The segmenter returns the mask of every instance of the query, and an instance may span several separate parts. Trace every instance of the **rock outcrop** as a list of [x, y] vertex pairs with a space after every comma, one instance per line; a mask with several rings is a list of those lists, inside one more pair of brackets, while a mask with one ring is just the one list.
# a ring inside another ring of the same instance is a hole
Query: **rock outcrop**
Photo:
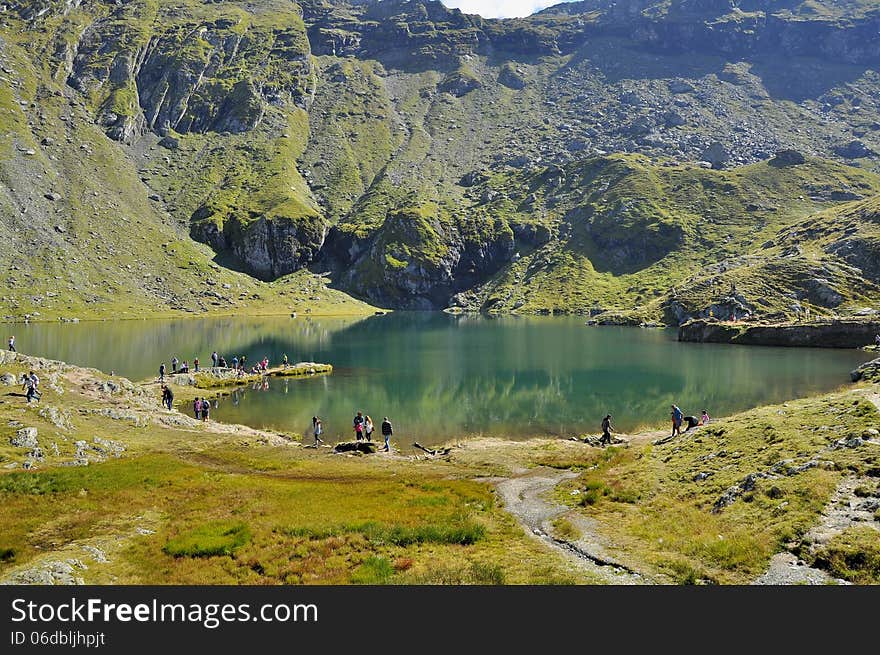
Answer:
[[864, 321], [831, 321], [824, 323], [777, 325], [726, 323], [704, 320], [692, 320], [680, 326], [678, 330], [678, 340], [688, 342], [726, 343], [748, 345], [821, 347], [830, 348], [857, 348], [873, 342], [875, 335], [880, 334], [880, 323]]

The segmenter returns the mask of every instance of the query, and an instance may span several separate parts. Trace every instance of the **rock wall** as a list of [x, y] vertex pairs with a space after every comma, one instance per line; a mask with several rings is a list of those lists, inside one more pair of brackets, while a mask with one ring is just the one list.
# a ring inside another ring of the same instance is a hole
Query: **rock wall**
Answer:
[[686, 342], [728, 343], [746, 345], [787, 346], [842, 348], [854, 348], [873, 343], [876, 334], [880, 334], [880, 322], [834, 321], [826, 323], [782, 325], [750, 325], [731, 323], [721, 323], [703, 320], [694, 320], [681, 325], [678, 330], [678, 340]]

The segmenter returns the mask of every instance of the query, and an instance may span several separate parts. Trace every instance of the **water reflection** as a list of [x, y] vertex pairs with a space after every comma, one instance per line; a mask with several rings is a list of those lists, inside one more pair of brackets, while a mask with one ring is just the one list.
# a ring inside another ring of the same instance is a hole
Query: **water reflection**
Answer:
[[172, 357], [209, 362], [213, 349], [228, 357], [244, 353], [252, 363], [267, 355], [275, 363], [285, 352], [292, 361], [332, 362], [334, 374], [304, 380], [275, 379], [239, 389], [219, 401], [213, 418], [306, 434], [316, 413], [322, 417], [328, 441], [350, 438], [352, 417], [358, 410], [370, 415], [377, 425], [385, 415], [393, 419], [397, 441], [430, 443], [471, 434], [494, 434], [515, 437], [542, 434], [570, 435], [597, 431], [602, 415], [611, 412], [618, 428], [625, 430], [647, 423], [664, 422], [673, 401], [690, 414], [706, 409], [715, 416], [833, 388], [848, 381], [848, 371], [869, 357], [866, 352], [837, 350], [760, 348], [678, 343], [673, 332], [617, 328], [586, 328], [580, 318], [456, 317], [440, 313], [400, 313], [363, 319], [287, 318], [237, 318], [178, 321], [133, 321], [70, 325], [32, 325], [18, 329], [18, 339], [26, 351], [109, 370], [137, 379], [154, 375], [159, 363]]

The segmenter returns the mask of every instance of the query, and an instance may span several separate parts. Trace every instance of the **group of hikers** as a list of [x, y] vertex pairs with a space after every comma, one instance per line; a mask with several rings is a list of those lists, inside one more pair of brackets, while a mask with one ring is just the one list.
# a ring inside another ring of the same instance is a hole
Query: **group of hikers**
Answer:
[[[683, 423], [687, 423], [686, 432], [699, 426], [705, 425], [710, 422], [710, 417], [706, 409], [702, 410], [701, 416], [698, 418], [692, 415], [684, 416], [682, 411], [676, 404], [671, 404], [672, 431], [671, 438], [681, 434], [681, 427]], [[599, 440], [600, 444], [607, 445], [612, 443], [612, 439], [611, 432], [615, 431], [611, 423], [612, 418], [612, 414], [607, 414], [603, 419], [601, 423], [602, 434]]]
[[[210, 402], [207, 398], [200, 398], [196, 397], [193, 402], [193, 407], [194, 415], [197, 420], [207, 421], [209, 419], [211, 407]], [[168, 384], [161, 384], [161, 395], [162, 405], [169, 410], [173, 410], [174, 393]]]
[[[231, 363], [223, 356], [214, 351], [211, 356], [213, 369], [233, 369], [239, 377], [249, 374], [265, 374], [269, 368], [269, 359], [265, 356], [248, 370], [247, 355], [233, 356]], [[182, 362], [175, 355], [171, 359], [171, 375], [201, 372], [199, 358], [194, 358], [191, 368], [187, 359]], [[161, 362], [159, 369], [159, 383], [165, 382], [165, 377], [168, 373], [165, 362]], [[290, 366], [289, 358], [285, 352], [281, 359], [281, 366], [286, 369]]]
[[[370, 416], [358, 411], [353, 420], [353, 428], [356, 441], [366, 441], [371, 442], [374, 429], [374, 425]], [[384, 439], [384, 447], [381, 449], [386, 452], [390, 452], [390, 439], [393, 434], [393, 427], [387, 415], [381, 423], [380, 429]], [[312, 421], [312, 428], [316, 446], [324, 441], [320, 438], [324, 431], [322, 420], [317, 416], [313, 416]]]
[[686, 422], [688, 425], [685, 431], [688, 431], [696, 427], [707, 424], [710, 419], [706, 409], [702, 410], [700, 419], [692, 415], [684, 416], [682, 411], [676, 404], [671, 404], [672, 432], [672, 436], [680, 435], [682, 423]]

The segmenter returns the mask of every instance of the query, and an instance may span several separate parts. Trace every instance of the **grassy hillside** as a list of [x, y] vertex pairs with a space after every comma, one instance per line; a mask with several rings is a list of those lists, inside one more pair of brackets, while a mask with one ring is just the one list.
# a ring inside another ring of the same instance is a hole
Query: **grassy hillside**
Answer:
[[[681, 316], [713, 312], [727, 319], [726, 305], [737, 302], [754, 315], [795, 316], [810, 307], [815, 315], [854, 310], [878, 302], [877, 278], [867, 259], [847, 261], [836, 254], [845, 247], [794, 226], [819, 220], [839, 227], [838, 237], [848, 230], [870, 244], [874, 217], [866, 208], [876, 205], [875, 200], [848, 203], [839, 199], [874, 195], [880, 190], [880, 178], [872, 173], [817, 159], [794, 165], [780, 165], [777, 160], [724, 171], [688, 166], [659, 166], [642, 156], [620, 155], [596, 158], [564, 167], [549, 167], [530, 175], [494, 175], [472, 193], [476, 197], [493, 199], [479, 206], [488, 214], [520, 226], [541, 215], [540, 225], [548, 235], [546, 244], [522, 248], [514, 264], [466, 300], [469, 305], [499, 311], [577, 311], [610, 316], [609, 320], [679, 320]], [[863, 253], [865, 245], [860, 240], [852, 252]]]
[[[92, 3], [65, 16], [51, 16], [35, 30], [7, 16], [0, 61], [5, 72], [0, 78], [0, 250], [6, 263], [0, 313], [5, 320], [102, 317], [135, 318], [147, 312], [163, 315], [214, 312], [282, 313], [308, 310], [320, 313], [356, 313], [370, 308], [326, 287], [329, 279], [303, 271], [267, 284], [242, 273], [208, 247], [189, 239], [190, 225], [175, 211], [194, 212], [208, 192], [214, 204], [241, 211], [241, 188], [259, 181], [259, 193], [248, 199], [272, 220], [286, 203], [305, 216], [314, 211], [291, 200], [263, 183], [284, 177], [295, 158], [297, 139], [248, 140], [220, 139], [207, 133], [173, 137], [174, 150], [159, 144], [159, 136], [148, 132], [131, 148], [110, 139], [94, 117], [112, 103], [118, 110], [123, 96], [101, 84], [87, 94], [72, 90], [59, 61], [36, 55], [63, 46], [91, 21], [101, 16], [102, 4]], [[128, 35], [120, 40], [130, 43], [138, 27], [156, 21], [156, 3], [136, 4], [119, 9], [125, 15], [111, 25]], [[112, 65], [106, 60], [102, 70], [93, 61], [87, 78], [96, 80]], [[266, 161], [260, 152], [274, 149], [278, 159]]]
[[[681, 320], [687, 316], [739, 307], [763, 316], [854, 311], [876, 300], [871, 233], [850, 235], [843, 246], [813, 245], [809, 229], [783, 241], [783, 230], [829, 208], [876, 194], [880, 125], [880, 53], [865, 36], [875, 13], [863, 3], [750, 3], [731, 13], [728, 3], [605, 3], [571, 3], [522, 20], [483, 20], [433, 2], [386, 2], [138, 0], [132, 3], [39, 1], [38, 5], [14, 1], [0, 19], [0, 148], [0, 247], [9, 262], [27, 253], [30, 265], [10, 264], [0, 315], [9, 319], [153, 312], [344, 310], [346, 292], [376, 305], [405, 308], [604, 313], [604, 320]], [[794, 149], [807, 162], [790, 166], [767, 165], [776, 152]]]

